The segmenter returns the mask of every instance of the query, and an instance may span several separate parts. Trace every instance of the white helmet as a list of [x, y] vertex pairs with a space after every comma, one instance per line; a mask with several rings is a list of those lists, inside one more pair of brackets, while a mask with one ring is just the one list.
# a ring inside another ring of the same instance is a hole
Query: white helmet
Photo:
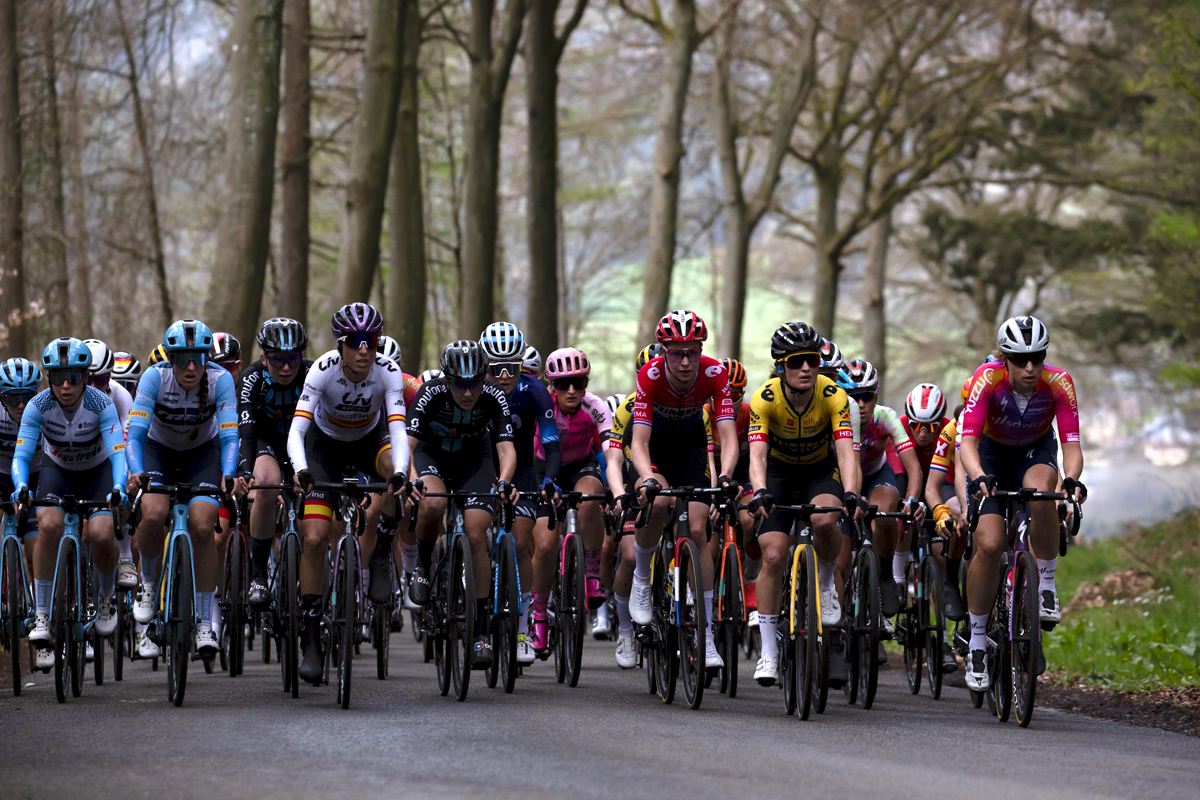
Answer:
[[502, 321], [492, 323], [486, 327], [479, 340], [480, 345], [492, 361], [513, 361], [521, 359], [525, 351], [526, 345], [521, 331], [512, 323]]
[[905, 412], [910, 424], [922, 424], [937, 423], [943, 418], [946, 408], [946, 401], [938, 386], [930, 383], [923, 383], [916, 386], [909, 394], [905, 403]]
[[536, 377], [540, 376], [542, 369], [542, 359], [539, 352], [531, 344], [525, 348], [522, 363], [522, 371], [523, 371]]
[[90, 350], [92, 359], [91, 364], [91, 371], [93, 375], [102, 376], [111, 374], [115, 360], [114, 355], [105, 343], [97, 339], [88, 339], [83, 342]]
[[401, 360], [401, 349], [397, 341], [393, 338], [389, 336], [384, 335], [379, 338], [377, 348], [377, 352], [384, 357], [389, 359], [399, 365]]
[[1041, 352], [1047, 350], [1049, 343], [1049, 335], [1046, 326], [1037, 318], [1030, 316], [1016, 316], [1003, 323], [999, 330], [997, 338], [997, 344], [1001, 352], [1008, 354], [1025, 354]]
[[625, 400], [625, 396], [618, 394], [612, 394], [605, 399], [605, 403], [609, 410], [611, 415], [615, 416], [620, 405]]
[[430, 369], [423, 372], [419, 377], [420, 382], [423, 384], [436, 379], [443, 377], [442, 371], [438, 369]]

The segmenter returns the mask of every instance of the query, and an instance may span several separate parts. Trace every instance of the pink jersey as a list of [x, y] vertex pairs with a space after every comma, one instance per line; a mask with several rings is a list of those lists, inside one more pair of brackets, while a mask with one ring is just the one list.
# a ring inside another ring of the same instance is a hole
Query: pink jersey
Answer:
[[1061, 442], [1079, 442], [1079, 420], [1077, 399], [1072, 379], [1065, 370], [1046, 364], [1032, 394], [1022, 411], [1010, 383], [1006, 368], [1001, 364], [984, 364], [975, 374], [962, 419], [962, 436], [978, 437], [985, 436], [1002, 445], [1016, 447], [1028, 446], [1041, 439], [1051, 428], [1052, 423], [1056, 421]]
[[[602, 448], [602, 443], [612, 426], [612, 417], [605, 402], [599, 396], [586, 391], [581, 405], [574, 414], [568, 415], [563, 412], [556, 402], [554, 407], [562, 456], [562, 462], [564, 466], [584, 460]], [[540, 438], [534, 436], [536, 458], [544, 459], [545, 455]]]

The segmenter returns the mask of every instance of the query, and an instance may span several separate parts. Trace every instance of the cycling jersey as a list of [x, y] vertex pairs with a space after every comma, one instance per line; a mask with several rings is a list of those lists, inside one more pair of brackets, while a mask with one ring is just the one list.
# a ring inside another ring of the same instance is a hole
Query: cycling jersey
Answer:
[[822, 462], [834, 454], [833, 440], [854, 440], [854, 430], [848, 398], [845, 392], [826, 376], [818, 375], [806, 407], [799, 411], [793, 407], [779, 377], [773, 378], [762, 385], [751, 397], [748, 442], [762, 441], [768, 443], [768, 459], [792, 465], [814, 465]]
[[405, 373], [401, 373], [403, 385], [403, 397], [406, 408], [411, 408], [417, 392], [421, 385], [419, 378]]
[[462, 409], [454, 401], [445, 378], [437, 378], [423, 384], [417, 394], [408, 421], [407, 434], [443, 452], [467, 451], [473, 455], [480, 453], [488, 435], [493, 444], [513, 441], [514, 435], [508, 402], [503, 390], [489, 379], [484, 382], [478, 400], [472, 409]]
[[[187, 391], [180, 386], [169, 362], [160, 362], [147, 370], [140, 379], [134, 405], [129, 417], [127, 458], [129, 472], [134, 475], [144, 472], [145, 441], [149, 439], [166, 452], [191, 451], [216, 439], [220, 444], [221, 475], [232, 478], [236, 469], [238, 454], [236, 400], [232, 375], [213, 361], [205, 365], [205, 375], [197, 386]], [[199, 402], [203, 393], [205, 402]]]
[[129, 391], [122, 385], [114, 381], [110, 381], [107, 387], [106, 393], [113, 403], [116, 411], [123, 431], [127, 428], [128, 422], [128, 417], [133, 405], [133, 398]]
[[861, 457], [862, 473], [864, 477], [869, 476], [880, 470], [887, 463], [886, 458], [887, 446], [891, 443], [898, 454], [913, 448], [913, 443], [906, 429], [893, 409], [877, 403], [871, 419], [862, 418], [861, 439]]
[[680, 393], [669, 384], [664, 357], [660, 356], [646, 363], [638, 373], [633, 419], [634, 424], [650, 425], [659, 430], [681, 430], [701, 423], [705, 404], [712, 399], [716, 412], [715, 423], [735, 419], [726, 369], [719, 361], [707, 356], [701, 356], [698, 372], [691, 386]]
[[[612, 418], [612, 424], [607, 434], [604, 449], [621, 449], [627, 461], [632, 462], [631, 446], [632, 434], [632, 424], [636, 402], [636, 392], [628, 395], [618, 407], [617, 412]], [[712, 423], [712, 419], [707, 410], [702, 409], [702, 422], [704, 426], [708, 452], [714, 452], [714, 427]]]
[[[585, 392], [581, 405], [574, 414], [569, 415], [563, 412], [555, 400], [553, 409], [562, 456], [562, 464], [574, 464], [590, 457], [602, 448], [613, 423], [612, 416], [603, 400], [591, 392]], [[544, 458], [540, 442], [537, 448], [538, 458]]]
[[30, 461], [40, 440], [47, 462], [68, 471], [79, 472], [94, 469], [108, 460], [112, 470], [113, 485], [124, 485], [126, 481], [125, 443], [122, 429], [113, 403], [101, 390], [87, 386], [78, 407], [72, 412], [65, 411], [55, 398], [51, 389], [43, 390], [32, 399], [24, 411], [12, 463], [13, 484], [17, 486], [28, 483]]
[[950, 419], [942, 428], [934, 447], [934, 452], [928, 470], [946, 473], [946, 481], [953, 484], [955, 476], [955, 454], [958, 448], [958, 419]]
[[266, 443], [277, 460], [285, 457], [288, 432], [304, 385], [304, 379], [312, 365], [312, 361], [303, 359], [300, 370], [290, 385], [284, 386], [276, 382], [262, 362], [256, 362], [242, 373], [238, 401], [238, 432], [240, 444], [240, 464], [243, 471], [252, 471], [254, 462], [260, 452], [260, 440]]
[[[287, 454], [296, 472], [309, 468], [305, 450], [305, 436], [311, 423], [315, 422], [318, 430], [330, 438], [345, 442], [357, 441], [369, 435], [381, 418], [385, 418], [390, 439], [403, 443], [406, 409], [403, 398], [403, 385], [400, 370], [393, 361], [377, 354], [363, 381], [355, 382], [346, 376], [338, 350], [331, 350], [317, 359], [306, 374], [301, 395], [294, 412], [287, 439]], [[407, 474], [409, 456], [408, 447], [393, 447], [393, 472]]]
[[[737, 405], [735, 413], [735, 419], [739, 452], [739, 459], [732, 478], [743, 482], [748, 479], [749, 453], [749, 435], [750, 405], [744, 402]], [[715, 453], [718, 465], [720, 462], [721, 443], [719, 431], [713, 431]], [[705, 407], [705, 411], [711, 416], [714, 412], [709, 402]]]
[[[506, 396], [513, 432], [513, 441], [517, 454], [517, 471], [533, 470], [535, 456], [546, 461], [545, 472], [548, 477], [555, 478], [563, 461], [560, 446], [560, 432], [555, 417], [553, 400], [543, 384], [534, 377], [522, 374], [511, 392]], [[520, 489], [534, 490], [532, 485]]]
[[[915, 437], [911, 437], [913, 449], [917, 456], [923, 476], [927, 477], [930, 469], [933, 458], [936, 453], [938, 440], [936, 436], [928, 445], [922, 446], [917, 443]], [[889, 465], [898, 476], [904, 474], [905, 470], [893, 443], [890, 439], [887, 445], [886, 456]], [[947, 418], [943, 417], [936, 424], [935, 430], [939, 432], [952, 421]], [[909, 418], [905, 415], [900, 415], [899, 419], [907, 432], [911, 430]]]
[[[14, 454], [20, 425], [9, 413], [7, 408], [0, 402], [0, 474], [6, 475], [10, 474]], [[30, 465], [30, 472], [37, 472], [41, 465], [41, 449], [37, 448]]]
[[984, 364], [975, 374], [964, 411], [961, 427], [963, 436], [989, 438], [999, 444], [1011, 447], [1025, 447], [1041, 440], [1056, 421], [1061, 442], [1079, 442], [1079, 420], [1077, 400], [1072, 378], [1065, 370], [1046, 364], [1031, 394], [1026, 397], [1013, 391], [1005, 366], [1001, 364]]

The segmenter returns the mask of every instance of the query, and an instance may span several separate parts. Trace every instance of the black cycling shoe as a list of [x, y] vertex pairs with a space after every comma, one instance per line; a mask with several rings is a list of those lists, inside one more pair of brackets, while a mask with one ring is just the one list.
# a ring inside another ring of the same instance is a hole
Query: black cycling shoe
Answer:
[[299, 677], [307, 683], [315, 686], [321, 684], [324, 676], [324, 658], [321, 652], [318, 619], [310, 616], [305, 618], [303, 638], [303, 659], [299, 669]]
[[472, 669], [485, 669], [491, 666], [493, 656], [492, 647], [490, 641], [490, 637], [486, 635], [482, 635], [477, 638], [474, 648], [472, 663]]
[[423, 606], [428, 602], [430, 594], [430, 584], [425, 574], [426, 570], [423, 566], [418, 565], [411, 575], [409, 587], [409, 598], [411, 602], [419, 606]]
[[881, 607], [883, 616], [889, 618], [898, 614], [900, 609], [900, 603], [899, 590], [894, 580], [889, 579], [885, 575], [880, 581], [880, 589]]
[[942, 666], [941, 673], [943, 676], [956, 672], [958, 668], [958, 664], [953, 651], [948, 648], [944, 648], [942, 656]]
[[270, 605], [270, 595], [267, 587], [264, 582], [257, 579], [253, 579], [249, 590], [248, 599], [250, 606], [256, 610], [264, 610]]
[[833, 647], [829, 649], [828, 670], [828, 680], [829, 688], [834, 689], [841, 689], [845, 685], [849, 678], [848, 672], [843, 653], [839, 647]]
[[876, 648], [876, 662], [878, 666], [884, 666], [887, 664], [888, 656], [884, 645], [882, 641], [878, 641]]
[[369, 599], [377, 605], [387, 604], [392, 600], [393, 589], [391, 577], [391, 560], [386, 553], [381, 554], [373, 551], [369, 558], [369, 566], [370, 576], [368, 592]]
[[964, 620], [964, 609], [962, 599], [959, 593], [957, 585], [953, 583], [945, 582], [943, 585], [943, 597], [944, 613], [947, 619], [956, 622]]

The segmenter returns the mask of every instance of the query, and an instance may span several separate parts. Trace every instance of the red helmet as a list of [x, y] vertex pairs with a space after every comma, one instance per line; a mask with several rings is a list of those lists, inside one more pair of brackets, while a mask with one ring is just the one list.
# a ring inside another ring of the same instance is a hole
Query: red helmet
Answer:
[[677, 310], [669, 312], [660, 319], [656, 329], [656, 339], [660, 344], [702, 342], [707, 339], [707, 329], [705, 323], [696, 313], [689, 310]]

